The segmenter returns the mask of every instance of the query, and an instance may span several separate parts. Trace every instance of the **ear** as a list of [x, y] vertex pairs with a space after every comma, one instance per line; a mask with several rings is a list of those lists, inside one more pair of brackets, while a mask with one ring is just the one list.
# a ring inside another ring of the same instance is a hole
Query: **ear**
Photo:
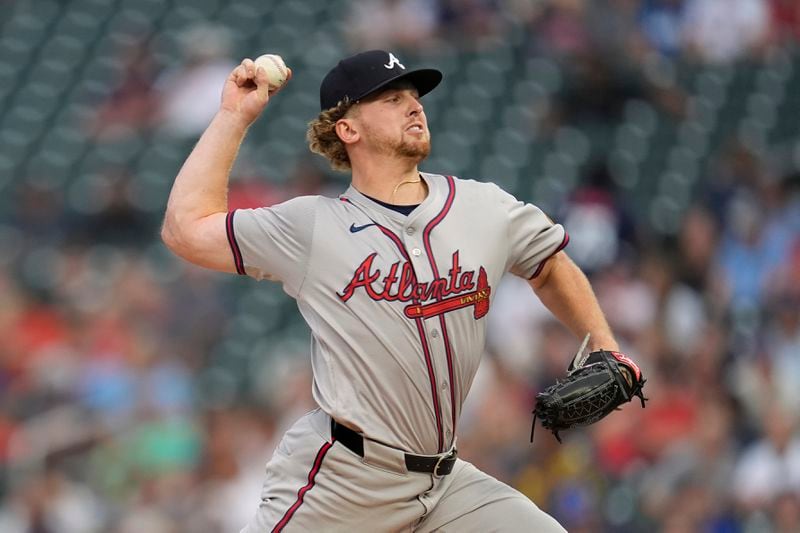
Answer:
[[356, 142], [360, 139], [360, 134], [356, 126], [355, 121], [349, 118], [343, 118], [336, 122], [335, 129], [337, 135], [344, 144], [352, 144]]

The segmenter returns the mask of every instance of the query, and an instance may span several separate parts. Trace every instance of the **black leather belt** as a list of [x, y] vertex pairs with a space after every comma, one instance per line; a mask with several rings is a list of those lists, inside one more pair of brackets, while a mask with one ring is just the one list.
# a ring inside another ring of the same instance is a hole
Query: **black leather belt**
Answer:
[[[405, 453], [405, 463], [408, 470], [413, 472], [430, 473], [438, 476], [442, 476], [450, 474], [456, 461], [457, 455], [455, 448], [450, 454], [441, 456], [423, 456]], [[363, 437], [351, 429], [338, 423], [332, 419], [331, 424], [331, 428], [332, 436], [339, 442], [356, 454], [363, 458], [364, 456], [364, 450]]]

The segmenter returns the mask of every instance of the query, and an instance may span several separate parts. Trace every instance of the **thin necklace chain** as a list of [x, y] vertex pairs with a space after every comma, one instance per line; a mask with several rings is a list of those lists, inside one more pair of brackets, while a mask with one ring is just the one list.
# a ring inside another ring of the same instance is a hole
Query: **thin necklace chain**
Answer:
[[418, 183], [422, 181], [420, 176], [418, 175], [416, 179], [406, 180], [403, 181], [397, 184], [393, 190], [391, 197], [392, 198], [394, 197], [400, 187], [404, 184], [409, 184]]

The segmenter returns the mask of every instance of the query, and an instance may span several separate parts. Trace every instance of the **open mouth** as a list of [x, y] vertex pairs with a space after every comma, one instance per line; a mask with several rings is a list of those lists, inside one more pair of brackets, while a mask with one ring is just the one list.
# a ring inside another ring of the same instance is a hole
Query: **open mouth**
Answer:
[[406, 130], [407, 131], [413, 133], [423, 133], [424, 129], [422, 125], [417, 123], [410, 125]]

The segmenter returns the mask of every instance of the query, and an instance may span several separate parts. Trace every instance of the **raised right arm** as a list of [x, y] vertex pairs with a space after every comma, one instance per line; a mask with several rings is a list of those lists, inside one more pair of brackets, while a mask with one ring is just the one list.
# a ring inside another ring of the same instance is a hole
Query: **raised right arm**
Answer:
[[262, 112], [269, 99], [267, 74], [262, 68], [257, 70], [252, 60], [246, 59], [231, 72], [224, 85], [220, 108], [178, 173], [169, 196], [161, 237], [168, 248], [177, 255], [196, 265], [224, 272], [236, 273], [236, 268], [230, 247], [228, 243], [225, 223], [228, 211], [227, 194], [229, 175], [241, 144], [249, 127]]

